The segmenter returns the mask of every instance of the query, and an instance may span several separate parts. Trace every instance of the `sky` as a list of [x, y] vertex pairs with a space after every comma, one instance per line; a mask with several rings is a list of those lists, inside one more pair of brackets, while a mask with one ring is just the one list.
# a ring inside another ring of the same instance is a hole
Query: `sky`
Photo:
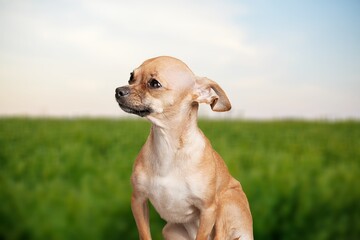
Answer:
[[126, 85], [131, 71], [141, 64], [146, 59], [162, 55], [173, 56], [182, 60], [199, 76], [205, 76], [217, 82], [226, 92], [232, 104], [232, 111], [225, 113], [213, 113], [208, 105], [201, 106], [201, 115], [207, 117], [234, 117], [254, 119], [293, 118], [318, 119], [360, 119], [360, 0], [317, 0], [289, 1], [247, 0], [203, 1], [183, 0], [179, 1], [135, 0], [130, 1], [60, 0], [56, 1], [36, 0], [0, 0], [0, 116], [110, 117], [128, 116], [115, 103], [114, 92], [116, 87]]

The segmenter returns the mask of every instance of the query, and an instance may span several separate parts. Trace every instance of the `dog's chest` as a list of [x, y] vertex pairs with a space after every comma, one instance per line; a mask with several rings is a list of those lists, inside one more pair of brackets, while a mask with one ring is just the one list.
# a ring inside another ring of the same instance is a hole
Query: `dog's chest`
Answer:
[[[197, 167], [201, 160], [204, 143], [202, 137], [197, 135], [193, 136], [192, 144], [185, 146], [180, 150], [175, 148], [172, 139], [168, 139], [166, 135], [162, 138], [158, 138], [154, 137], [155, 141], [148, 145], [146, 144], [148, 153], [144, 165], [148, 171], [135, 171], [138, 174], [136, 183], [138, 190], [145, 194], [162, 218], [169, 222], [176, 222], [176, 223], [193, 221], [198, 217], [199, 211], [195, 206], [203, 195], [207, 186], [204, 182], [203, 171], [196, 171]], [[179, 142], [177, 138], [175, 142]]]
[[194, 207], [194, 203], [202, 190], [196, 185], [197, 180], [197, 176], [185, 176], [174, 171], [171, 171], [164, 176], [155, 176], [148, 178], [146, 185], [148, 198], [149, 198], [151, 202], [162, 218], [169, 222], [188, 222], [193, 220], [198, 214], [198, 210]]

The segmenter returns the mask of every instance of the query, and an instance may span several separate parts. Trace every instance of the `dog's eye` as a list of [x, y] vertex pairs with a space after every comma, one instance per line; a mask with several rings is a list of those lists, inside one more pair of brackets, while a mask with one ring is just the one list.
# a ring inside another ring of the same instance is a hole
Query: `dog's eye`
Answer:
[[134, 72], [132, 72], [131, 71], [130, 76], [128, 83], [131, 84], [133, 81], [134, 83]]
[[148, 83], [149, 87], [154, 89], [158, 88], [160, 88], [163, 86], [155, 79], [151, 79]]

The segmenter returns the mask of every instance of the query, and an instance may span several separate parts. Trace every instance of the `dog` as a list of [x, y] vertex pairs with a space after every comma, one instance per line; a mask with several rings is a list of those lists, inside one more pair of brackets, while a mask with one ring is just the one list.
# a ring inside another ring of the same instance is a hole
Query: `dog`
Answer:
[[212, 147], [209, 141], [197, 126], [197, 116], [199, 103], [209, 104], [213, 111], [221, 112], [231, 110], [231, 104], [223, 89], [215, 82], [205, 77], [196, 77], [186, 64], [175, 58], [167, 56], [162, 56], [147, 60], [131, 73], [128, 85], [116, 88], [115, 97], [121, 109], [128, 113], [135, 114], [148, 119], [152, 124], [150, 134], [137, 157], [134, 164], [131, 180], [133, 190], [131, 200], [131, 206], [138, 230], [140, 239], [145, 240], [151, 239], [148, 204], [148, 199], [162, 218], [167, 222], [162, 231], [164, 238], [168, 240], [205, 240], [214, 239], [218, 240], [253, 239], [252, 218], [248, 201], [240, 183], [231, 176], [224, 162], [220, 156]]

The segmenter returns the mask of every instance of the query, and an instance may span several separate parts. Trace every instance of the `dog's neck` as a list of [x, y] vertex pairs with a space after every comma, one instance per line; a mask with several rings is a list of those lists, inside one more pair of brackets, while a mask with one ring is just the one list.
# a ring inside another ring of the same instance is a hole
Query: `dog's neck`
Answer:
[[198, 106], [192, 106], [189, 110], [188, 114], [179, 114], [179, 116], [173, 117], [171, 119], [167, 119], [159, 124], [159, 122], [153, 122], [149, 139], [152, 147], [151, 148], [154, 163], [158, 166], [159, 169], [166, 171], [168, 164], [174, 160], [183, 159], [190, 159], [195, 156], [193, 152], [202, 152], [201, 150], [205, 145], [203, 135], [197, 124], [197, 114]]
[[200, 134], [197, 124], [197, 116], [198, 106], [193, 106], [184, 112], [180, 112], [176, 114], [169, 117], [165, 115], [161, 120], [157, 119], [158, 120], [149, 119], [152, 121], [151, 134], [152, 138], [157, 141], [166, 141], [169, 146], [176, 149], [180, 149], [186, 145], [186, 143], [191, 142], [192, 137], [194, 137], [198, 134]]

